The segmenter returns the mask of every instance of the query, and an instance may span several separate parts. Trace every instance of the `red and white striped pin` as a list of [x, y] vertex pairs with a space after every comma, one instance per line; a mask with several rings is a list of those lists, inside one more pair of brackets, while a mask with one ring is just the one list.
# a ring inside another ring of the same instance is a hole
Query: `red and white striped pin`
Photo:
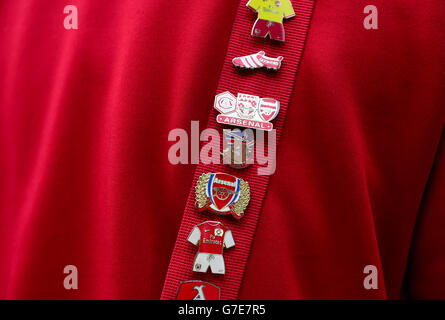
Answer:
[[231, 60], [235, 67], [242, 69], [252, 69], [267, 68], [265, 69], [276, 71], [280, 69], [283, 58], [282, 56], [275, 58], [267, 57], [264, 51], [259, 51], [258, 53], [237, 57]]

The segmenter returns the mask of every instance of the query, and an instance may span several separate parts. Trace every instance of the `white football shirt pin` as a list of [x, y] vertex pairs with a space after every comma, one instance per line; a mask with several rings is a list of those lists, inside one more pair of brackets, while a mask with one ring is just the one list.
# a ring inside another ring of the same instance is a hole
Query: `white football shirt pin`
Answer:
[[220, 300], [220, 288], [210, 283], [204, 281], [196, 280], [191, 280], [189, 281], [181, 282], [178, 288], [176, 300]]
[[223, 159], [223, 163], [228, 165], [236, 169], [241, 169], [245, 168], [253, 163], [254, 147], [254, 142], [253, 131], [248, 129], [242, 131], [237, 128], [233, 130], [223, 129], [224, 144], [224, 148], [222, 154]]
[[242, 69], [258, 69], [263, 67], [267, 69], [276, 71], [280, 69], [283, 58], [282, 56], [275, 58], [267, 57], [264, 51], [260, 51], [256, 53], [244, 56], [233, 58], [232, 62], [235, 67]]
[[214, 103], [214, 108], [221, 113], [216, 118], [218, 123], [261, 130], [271, 131], [274, 128], [271, 122], [278, 115], [280, 107], [279, 101], [271, 98], [261, 98], [257, 96], [239, 93], [236, 97], [228, 91], [216, 95]]
[[225, 265], [222, 253], [224, 248], [228, 249], [236, 245], [235, 244], [231, 231], [219, 221], [207, 221], [195, 226], [186, 240], [199, 247], [198, 252], [194, 259], [193, 271], [198, 272], [206, 273], [209, 267], [210, 267], [212, 273], [217, 274], [225, 274]]
[[252, 29], [251, 34], [252, 36], [266, 38], [268, 34], [272, 40], [285, 41], [285, 32], [283, 24], [283, 19], [292, 18], [290, 17], [296, 16], [291, 3], [289, 0], [250, 0], [246, 6], [252, 10], [258, 13], [258, 17]]
[[225, 215], [231, 214], [235, 219], [240, 219], [244, 216], [244, 212], [250, 200], [250, 189], [248, 183], [245, 181], [229, 174], [223, 173], [203, 173], [198, 180], [195, 189], [195, 206], [198, 211], [208, 210], [216, 214]]

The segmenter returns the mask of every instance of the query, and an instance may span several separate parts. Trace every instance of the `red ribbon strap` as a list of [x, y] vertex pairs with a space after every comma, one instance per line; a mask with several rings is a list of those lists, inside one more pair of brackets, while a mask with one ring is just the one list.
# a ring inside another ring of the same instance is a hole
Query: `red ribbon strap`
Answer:
[[[166, 276], [161, 299], [175, 299], [178, 287], [181, 282], [192, 280], [200, 280], [209, 282], [221, 288], [221, 299], [236, 299], [241, 283], [248, 258], [269, 180], [270, 175], [257, 175], [258, 164], [252, 165], [246, 169], [238, 170], [222, 164], [198, 164], [196, 169], [180, 227]], [[286, 41], [282, 43], [268, 39], [257, 38], [250, 35], [257, 16], [246, 7], [247, 0], [241, 0], [239, 5], [233, 27], [225, 60], [219, 81], [216, 94], [229, 90], [232, 94], [242, 93], [274, 98], [280, 102], [280, 111], [273, 123], [276, 130], [276, 138], [278, 144], [283, 128], [288, 106], [291, 96], [297, 71], [302, 55], [315, 0], [293, 0], [293, 5], [296, 16], [284, 21], [286, 36]], [[245, 180], [249, 183], [251, 196], [249, 204], [242, 219], [236, 220], [231, 215], [223, 216], [217, 216], [209, 211], [199, 212], [195, 207], [195, 186], [198, 179], [202, 174], [209, 172], [224, 172]], [[224, 251], [226, 270], [226, 275], [216, 275], [209, 273], [197, 273], [192, 271], [193, 263], [197, 248], [187, 241], [187, 237], [194, 226], [207, 220], [220, 220], [231, 230], [236, 243], [234, 247]], [[236, 70], [232, 63], [233, 58], [258, 52], [264, 50], [267, 55], [272, 57], [283, 56], [282, 67], [278, 72], [268, 72], [261, 70], [245, 73]], [[213, 128], [222, 133], [224, 126], [216, 122], [217, 111], [213, 109], [211, 101], [208, 106], [210, 114], [207, 128]]]

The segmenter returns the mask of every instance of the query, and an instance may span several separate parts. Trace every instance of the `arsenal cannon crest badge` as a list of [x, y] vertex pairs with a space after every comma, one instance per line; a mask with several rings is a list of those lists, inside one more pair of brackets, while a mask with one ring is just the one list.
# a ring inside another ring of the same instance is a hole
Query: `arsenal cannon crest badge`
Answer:
[[198, 211], [208, 210], [221, 215], [225, 215], [232, 214], [233, 218], [240, 219], [244, 216], [244, 211], [248, 204], [250, 199], [250, 189], [248, 183], [243, 180], [231, 175], [223, 173], [205, 173], [200, 176], [195, 189], [196, 195], [196, 200], [195, 205]]
[[239, 93], [236, 97], [228, 91], [216, 95], [214, 103], [214, 108], [221, 113], [216, 118], [216, 122], [223, 124], [261, 130], [271, 131], [273, 128], [273, 124], [269, 122], [276, 118], [280, 109], [280, 102], [271, 98], [261, 98], [258, 96]]

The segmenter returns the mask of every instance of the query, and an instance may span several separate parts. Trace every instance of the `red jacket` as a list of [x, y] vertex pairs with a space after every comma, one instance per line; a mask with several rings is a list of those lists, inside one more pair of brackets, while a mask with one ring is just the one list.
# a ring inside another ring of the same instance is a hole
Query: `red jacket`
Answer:
[[[203, 130], [209, 115], [239, 1], [233, 0], [70, 1], [79, 9], [79, 29], [67, 31], [63, 26], [65, 1], [13, 0], [0, 3], [0, 298], [87, 299], [112, 298], [159, 299], [170, 258], [192, 181], [195, 165], [171, 165], [167, 158], [169, 148], [168, 133], [175, 128], [190, 130], [190, 120], [199, 120]], [[277, 155], [277, 168], [269, 183], [238, 299], [358, 299], [445, 298], [445, 143], [443, 134], [445, 114], [445, 24], [443, 18], [445, 6], [441, 1], [374, 0], [379, 13], [379, 30], [366, 30], [363, 26], [363, 1], [321, 1], [316, 2]], [[63, 267], [75, 264], [79, 273], [79, 290], [63, 289]], [[378, 290], [363, 288], [364, 266], [375, 265], [380, 273]]]

